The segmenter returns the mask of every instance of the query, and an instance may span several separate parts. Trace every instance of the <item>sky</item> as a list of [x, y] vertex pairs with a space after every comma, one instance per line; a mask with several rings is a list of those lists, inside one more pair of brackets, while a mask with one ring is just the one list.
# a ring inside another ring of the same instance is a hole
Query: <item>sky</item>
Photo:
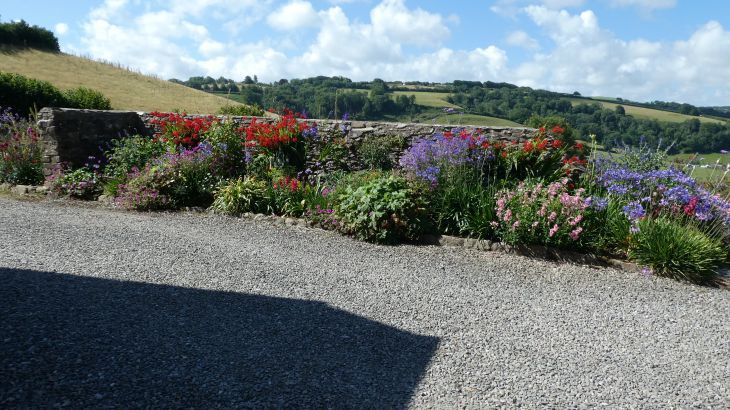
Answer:
[[59, 39], [62, 51], [118, 63], [166, 79], [205, 75], [243, 80], [247, 74], [264, 82], [321, 75], [365, 80], [449, 82], [455, 80], [493, 81], [590, 96], [620, 97], [638, 101], [672, 101], [703, 105], [730, 105], [730, 0], [281, 0], [85, 0], [63, 1], [3, 0], [0, 6], [1, 21], [23, 20], [53, 30]]

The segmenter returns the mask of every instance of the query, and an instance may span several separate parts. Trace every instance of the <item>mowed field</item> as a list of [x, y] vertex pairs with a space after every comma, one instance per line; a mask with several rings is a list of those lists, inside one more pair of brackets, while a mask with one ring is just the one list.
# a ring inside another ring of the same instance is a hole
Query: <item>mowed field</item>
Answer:
[[507, 127], [524, 127], [524, 125], [508, 120], [494, 117], [470, 114], [451, 114], [449, 115], [445, 114], [434, 118], [432, 123], [444, 125], [467, 125], [484, 126]]
[[668, 122], [683, 122], [692, 119], [698, 119], [702, 122], [706, 122], [723, 123], [723, 121], [714, 118], [700, 117], [682, 114], [666, 111], [627, 105], [594, 99], [576, 98], [566, 98], [574, 106], [581, 104], [597, 103], [610, 110], [614, 110], [618, 104], [624, 107], [626, 114], [639, 119], [647, 119], [651, 120], [655, 119], [659, 121]]
[[396, 96], [401, 95], [408, 95], [406, 96], [414, 95], [416, 99], [416, 104], [429, 107], [444, 108], [442, 107], [459, 108], [459, 106], [448, 102], [446, 99], [450, 93], [417, 91], [395, 91], [391, 93]]
[[177, 110], [193, 113], [215, 114], [221, 106], [239, 104], [230, 100], [167, 81], [133, 72], [125, 69], [79, 57], [61, 53], [52, 53], [33, 50], [24, 50], [20, 51], [0, 51], [0, 71], [16, 73], [28, 77], [47, 81], [61, 89], [67, 89], [83, 86], [101, 91], [111, 101], [112, 109], [142, 111], [170, 111]]

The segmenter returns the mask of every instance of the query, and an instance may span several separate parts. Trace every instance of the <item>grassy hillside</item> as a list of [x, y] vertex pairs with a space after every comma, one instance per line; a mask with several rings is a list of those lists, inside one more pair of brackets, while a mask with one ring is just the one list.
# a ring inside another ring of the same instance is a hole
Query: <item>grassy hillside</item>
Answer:
[[424, 106], [441, 108], [443, 107], [460, 108], [460, 107], [446, 101], [446, 97], [450, 94], [448, 93], [417, 91], [395, 91], [391, 93], [397, 96], [398, 95], [408, 95], [406, 96], [414, 95], [416, 104]]
[[666, 122], [683, 122], [692, 119], [698, 119], [702, 122], [707, 122], [722, 123], [723, 121], [718, 119], [705, 117], [697, 117], [673, 112], [654, 109], [621, 104], [607, 101], [603, 99], [579, 98], [567, 98], [573, 106], [581, 104], [597, 103], [610, 110], [614, 110], [617, 105], [622, 105], [627, 115], [630, 115], [638, 119], [644, 119], [655, 120]]
[[33, 50], [11, 51], [3, 50], [0, 54], [0, 71], [17, 73], [29, 77], [47, 81], [62, 89], [66, 89], [84, 86], [98, 90], [111, 100], [113, 109], [141, 111], [168, 111], [179, 110], [191, 113], [216, 113], [222, 105], [237, 104], [227, 99], [163, 80], [129, 71], [125, 69], [79, 57], [60, 53], [52, 53]]
[[454, 114], [448, 115], [444, 114], [434, 118], [432, 121], [436, 124], [449, 125], [465, 125], [484, 126], [507, 127], [524, 127], [524, 125], [508, 120], [494, 117], [470, 114]]

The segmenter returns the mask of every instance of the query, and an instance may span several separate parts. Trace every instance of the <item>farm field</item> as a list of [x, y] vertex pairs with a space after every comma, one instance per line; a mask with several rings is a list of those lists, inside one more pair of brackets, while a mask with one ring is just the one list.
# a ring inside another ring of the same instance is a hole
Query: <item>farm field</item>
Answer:
[[414, 95], [416, 99], [416, 104], [429, 107], [443, 108], [442, 107], [460, 108], [459, 106], [448, 102], [445, 98], [449, 95], [448, 93], [417, 91], [395, 91], [390, 94], [396, 95]]
[[702, 122], [706, 122], [723, 123], [723, 121], [716, 118], [698, 117], [682, 114], [666, 111], [620, 104], [596, 99], [574, 98], [566, 98], [574, 106], [581, 104], [597, 103], [608, 109], [614, 110], [617, 105], [623, 105], [627, 115], [635, 116], [635, 118], [644, 119], [655, 120], [666, 122], [683, 122], [692, 119], [698, 119]]
[[443, 114], [433, 119], [434, 124], [453, 125], [468, 125], [485, 126], [508, 127], [523, 127], [524, 125], [508, 120], [494, 117], [471, 114], [450, 114], [452, 115]]
[[0, 71], [16, 73], [32, 78], [47, 81], [61, 89], [68, 89], [82, 86], [96, 89], [109, 98], [113, 109], [141, 111], [170, 111], [179, 110], [191, 113], [216, 113], [221, 106], [238, 104], [227, 99], [157, 78], [130, 71], [126, 69], [76, 56], [60, 53], [52, 53], [34, 50], [12, 51], [0, 51]]

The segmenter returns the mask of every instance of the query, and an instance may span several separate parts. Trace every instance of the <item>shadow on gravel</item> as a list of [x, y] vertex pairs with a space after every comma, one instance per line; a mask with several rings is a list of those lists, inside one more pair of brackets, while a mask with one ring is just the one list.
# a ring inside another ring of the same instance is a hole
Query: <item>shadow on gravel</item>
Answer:
[[44, 272], [0, 268], [0, 407], [138, 407], [153, 408], [186, 407], [201, 408], [230, 407], [406, 407], [438, 344], [438, 338], [412, 334], [331, 307], [325, 303], [245, 294], [116, 281]]

